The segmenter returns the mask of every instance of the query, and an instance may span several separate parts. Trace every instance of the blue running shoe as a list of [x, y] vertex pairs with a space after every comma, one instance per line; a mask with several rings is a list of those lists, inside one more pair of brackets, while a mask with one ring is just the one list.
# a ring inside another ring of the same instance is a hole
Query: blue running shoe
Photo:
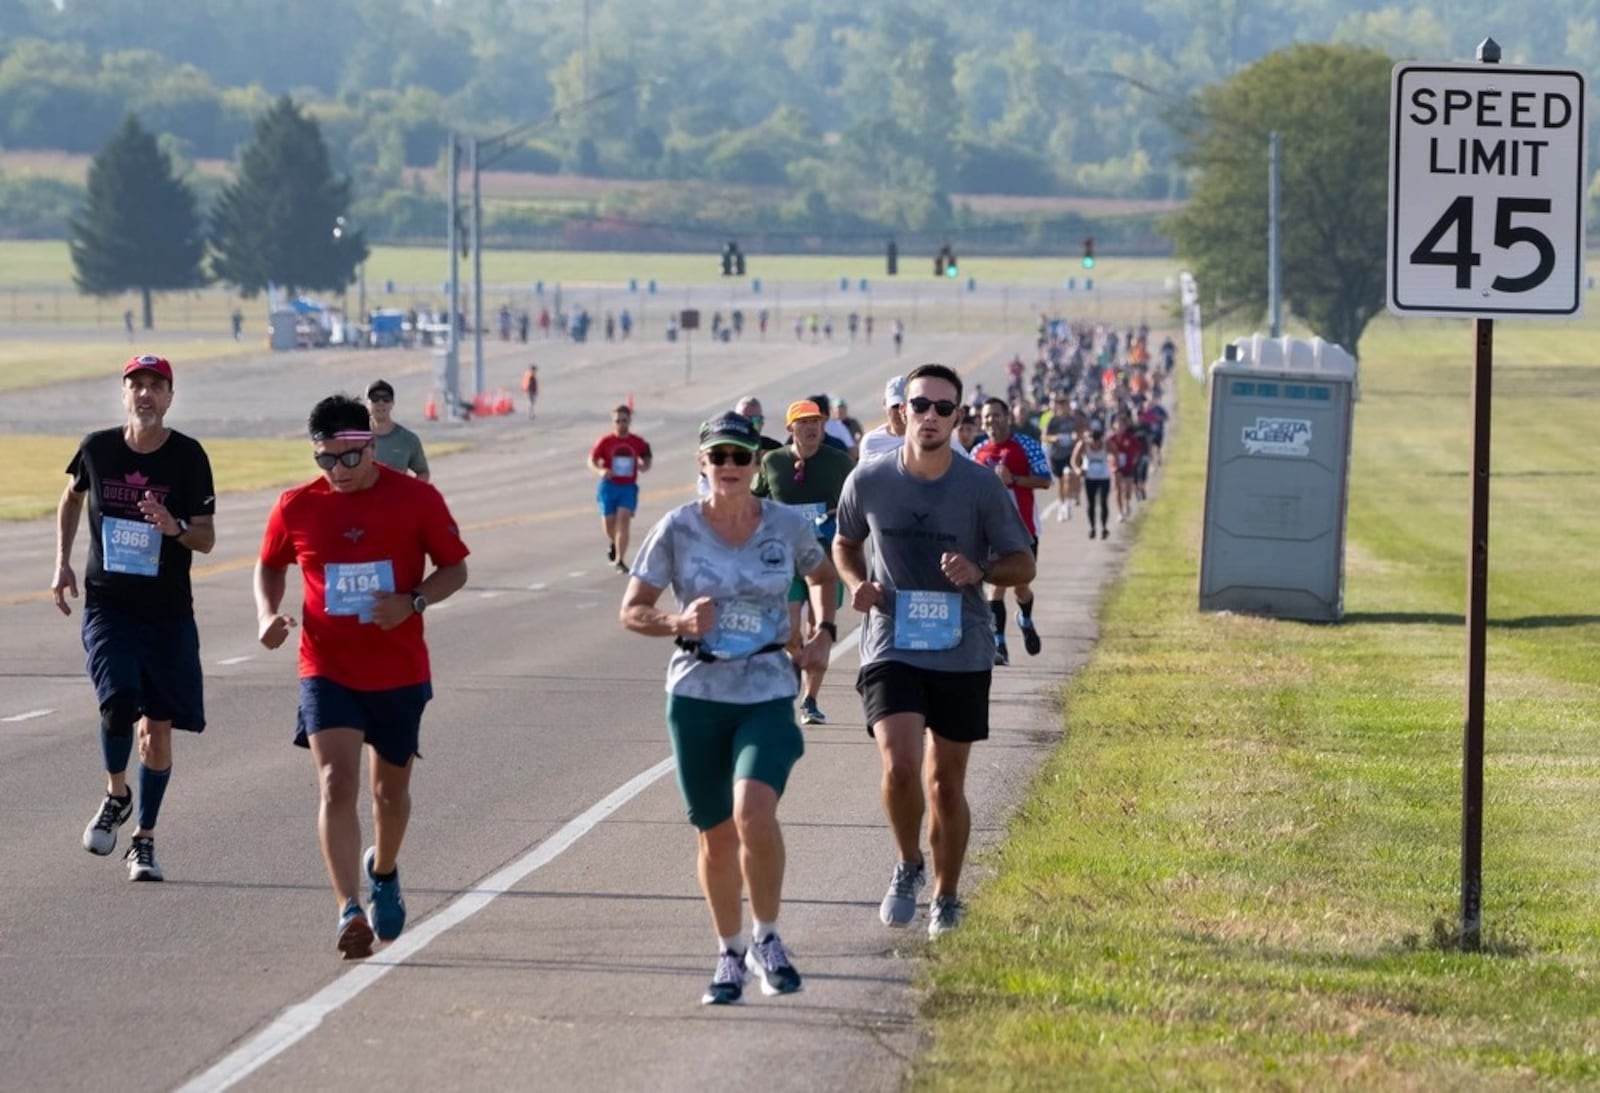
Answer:
[[372, 955], [374, 936], [370, 925], [357, 900], [351, 899], [346, 904], [339, 921], [337, 936], [337, 948], [346, 960], [364, 959]]
[[399, 937], [404, 928], [406, 920], [406, 908], [402, 897], [397, 866], [388, 879], [381, 879], [374, 873], [375, 847], [368, 847], [364, 860], [364, 867], [370, 886], [371, 908], [371, 923], [379, 941], [390, 942]]

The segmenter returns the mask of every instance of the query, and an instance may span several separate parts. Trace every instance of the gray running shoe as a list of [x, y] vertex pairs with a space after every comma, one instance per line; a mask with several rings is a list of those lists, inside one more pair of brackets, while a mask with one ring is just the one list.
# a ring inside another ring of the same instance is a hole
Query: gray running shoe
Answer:
[[128, 864], [129, 880], [137, 882], [164, 882], [164, 875], [155, 857], [152, 837], [134, 835], [124, 857]]
[[799, 992], [802, 988], [802, 978], [790, 961], [783, 941], [774, 933], [763, 941], [754, 942], [746, 954], [746, 965], [760, 980], [762, 993], [771, 996]]
[[801, 713], [800, 720], [802, 724], [811, 725], [817, 725], [826, 724], [826, 718], [814, 698], [804, 698], [800, 706]]
[[83, 832], [82, 844], [87, 851], [100, 856], [107, 856], [115, 849], [118, 829], [131, 817], [133, 805], [132, 792], [123, 798], [108, 794], [104, 797], [95, 817]]
[[880, 907], [880, 920], [884, 925], [897, 928], [907, 926], [916, 916], [918, 895], [926, 883], [925, 865], [902, 862], [896, 864], [889, 887]]
[[742, 1003], [743, 987], [749, 977], [745, 969], [746, 955], [724, 951], [720, 954], [713, 978], [701, 1000], [703, 1005], [730, 1005]]
[[956, 929], [964, 916], [964, 906], [956, 897], [936, 896], [930, 905], [928, 932], [930, 938], [937, 938]]

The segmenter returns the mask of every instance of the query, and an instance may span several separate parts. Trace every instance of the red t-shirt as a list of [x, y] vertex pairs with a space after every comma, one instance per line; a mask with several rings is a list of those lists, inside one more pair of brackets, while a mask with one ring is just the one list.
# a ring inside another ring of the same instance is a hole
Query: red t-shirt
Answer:
[[[384, 690], [429, 682], [430, 671], [422, 618], [415, 615], [388, 632], [361, 620], [358, 613], [349, 613], [351, 593], [340, 593], [338, 585], [357, 589], [377, 578], [401, 593], [415, 589], [424, 579], [427, 559], [437, 568], [460, 563], [470, 554], [439, 491], [429, 484], [380, 465], [378, 481], [370, 489], [338, 494], [324, 477], [284, 493], [269, 514], [260, 554], [260, 563], [276, 569], [298, 564], [303, 580], [299, 673], [302, 678], [321, 677], [362, 692]], [[334, 613], [329, 613], [329, 577], [334, 577]]]
[[[1004, 464], [1014, 477], [1027, 477], [1033, 473], [1027, 452], [1013, 435], [1004, 442], [999, 444], [992, 440], [987, 440], [972, 452], [972, 459], [991, 468]], [[1012, 486], [1008, 490], [1030, 536], [1037, 538], [1038, 532], [1035, 520], [1035, 507], [1034, 490]]]
[[639, 460], [652, 458], [650, 445], [641, 437], [635, 434], [620, 437], [611, 432], [603, 436], [596, 443], [590, 453], [590, 463], [605, 462], [609, 468], [605, 479], [619, 485], [631, 485], [637, 481]]
[[1109, 438], [1110, 446], [1116, 454], [1118, 472], [1125, 475], [1132, 474], [1137, 466], [1139, 459], [1144, 453], [1144, 442], [1132, 431], [1116, 433]]

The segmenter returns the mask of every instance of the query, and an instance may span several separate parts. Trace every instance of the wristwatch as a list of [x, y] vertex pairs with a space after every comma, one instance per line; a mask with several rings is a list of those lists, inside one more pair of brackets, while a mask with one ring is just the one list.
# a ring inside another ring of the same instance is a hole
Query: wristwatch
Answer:
[[175, 523], [178, 531], [171, 538], [181, 538], [190, 528], [188, 521], [182, 518], [176, 518]]
[[822, 621], [817, 623], [817, 629], [827, 633], [834, 642], [838, 642], [838, 632], [836, 624], [832, 621]]
[[411, 599], [411, 604], [413, 611], [416, 615], [422, 615], [428, 606], [428, 601], [425, 595], [419, 592], [414, 592]]

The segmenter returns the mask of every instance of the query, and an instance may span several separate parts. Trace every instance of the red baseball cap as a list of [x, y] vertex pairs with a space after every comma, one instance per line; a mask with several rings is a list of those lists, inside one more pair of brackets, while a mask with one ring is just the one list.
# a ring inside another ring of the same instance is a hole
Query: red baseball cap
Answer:
[[170, 362], [162, 357], [150, 354], [133, 356], [125, 365], [122, 374], [123, 379], [140, 371], [147, 371], [152, 372], [166, 379], [170, 385], [173, 381], [173, 371]]

